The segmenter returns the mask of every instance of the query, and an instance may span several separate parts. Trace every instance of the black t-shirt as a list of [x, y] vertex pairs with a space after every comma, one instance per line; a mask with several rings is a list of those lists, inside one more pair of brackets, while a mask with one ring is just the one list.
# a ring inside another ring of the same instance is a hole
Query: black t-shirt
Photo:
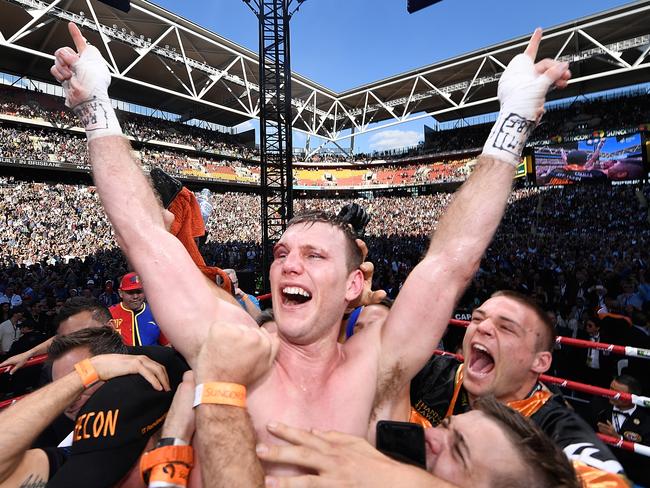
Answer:
[[67, 460], [69, 453], [69, 448], [49, 447], [41, 448], [47, 456], [49, 465], [49, 474], [48, 479], [51, 479], [65, 462]]
[[[412, 381], [410, 388], [411, 404], [419, 413], [430, 421], [434, 427], [443, 421], [449, 408], [453, 396], [456, 377], [459, 367], [462, 363], [454, 358], [447, 356], [433, 356]], [[467, 392], [461, 386], [452, 414], [456, 415], [464, 413], [471, 409]]]
[[[153, 360], [164, 364], [169, 361], [170, 356], [175, 356], [179, 369], [189, 370], [189, 367], [184, 359], [176, 352], [172, 349], [160, 346], [138, 346], [134, 347], [127, 347], [129, 355], [144, 355]], [[50, 478], [51, 479], [66, 461], [69, 455], [71, 447], [61, 448], [50, 446], [43, 447], [43, 440], [40, 436], [37, 440], [38, 447], [44, 450], [48, 457]], [[72, 426], [64, 433], [57, 429], [59, 434], [63, 434], [58, 439], [57, 444], [62, 440], [71, 432], [74, 427], [74, 422], [69, 420], [62, 414], [54, 423], [50, 425], [46, 431], [54, 429], [59, 423]], [[180, 378], [172, 378], [172, 373], [168, 371], [172, 388], [180, 382]], [[50, 436], [48, 440], [53, 439]]]
[[[570, 459], [580, 461], [595, 468], [612, 473], [623, 473], [622, 467], [610, 450], [596, 435], [592, 428], [580, 417], [566, 406], [559, 395], [553, 395], [543, 406], [530, 417], [565, 453]], [[445, 417], [452, 400], [457, 372], [462, 363], [453, 357], [445, 356], [434, 356], [416, 376], [411, 383], [411, 403], [417, 412], [429, 420], [434, 426], [440, 423]], [[467, 412], [470, 408], [467, 392], [461, 385], [453, 412], [454, 415]]]
[[549, 184], [562, 184], [567, 182], [576, 183], [598, 181], [607, 181], [607, 176], [604, 172], [597, 170], [588, 170], [584, 169], [580, 170], [576, 170], [561, 168], [555, 168], [547, 176]]

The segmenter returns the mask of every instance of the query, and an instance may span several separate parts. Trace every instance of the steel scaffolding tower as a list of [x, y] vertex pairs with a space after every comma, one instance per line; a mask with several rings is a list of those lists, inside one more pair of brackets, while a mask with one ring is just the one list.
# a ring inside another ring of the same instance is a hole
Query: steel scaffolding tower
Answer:
[[291, 12], [293, 0], [243, 0], [253, 11], [259, 20], [259, 54], [260, 118], [261, 184], [261, 212], [263, 268], [263, 286], [265, 291], [269, 290], [268, 273], [272, 259], [273, 246], [279, 239], [286, 228], [286, 224], [293, 214], [292, 133], [290, 46], [290, 20], [292, 15], [305, 0], [297, 0], [297, 7]]

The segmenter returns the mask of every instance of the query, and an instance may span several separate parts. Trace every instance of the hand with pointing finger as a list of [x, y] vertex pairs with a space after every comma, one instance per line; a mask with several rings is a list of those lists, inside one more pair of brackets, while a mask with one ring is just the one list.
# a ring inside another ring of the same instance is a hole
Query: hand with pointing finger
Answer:
[[483, 153], [516, 166], [521, 160], [521, 155], [528, 137], [543, 115], [546, 95], [551, 88], [565, 88], [571, 76], [567, 63], [546, 59], [535, 63], [543, 31], [539, 28], [534, 32], [524, 53], [514, 56], [499, 80], [498, 97], [501, 106], [499, 116], [483, 149]]
[[541, 117], [546, 94], [552, 87], [565, 88], [571, 75], [568, 69], [568, 63], [556, 61], [547, 58], [535, 64], [537, 54], [542, 37], [542, 31], [539, 27], [534, 32], [524, 53], [518, 55], [510, 62], [499, 83], [498, 97], [502, 107], [519, 115], [529, 120], [538, 121]]
[[89, 140], [94, 137], [112, 135], [121, 135], [122, 132], [108, 96], [108, 89], [111, 79], [108, 67], [97, 48], [88, 44], [78, 27], [73, 23], [68, 24], [69, 29], [75, 48], [65, 47], [58, 49], [55, 53], [55, 63], [50, 70], [52, 75], [61, 83], [65, 94], [65, 104], [76, 113], [85, 129]]

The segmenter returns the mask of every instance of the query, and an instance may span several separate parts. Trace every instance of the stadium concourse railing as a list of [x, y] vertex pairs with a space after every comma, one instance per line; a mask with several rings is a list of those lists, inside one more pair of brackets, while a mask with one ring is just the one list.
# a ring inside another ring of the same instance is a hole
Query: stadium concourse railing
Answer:
[[[555, 384], [562, 388], [612, 399], [629, 401], [644, 408], [650, 408], [650, 397], [621, 392], [548, 375], [541, 375], [540, 380], [545, 383]], [[597, 342], [587, 341], [558, 336], [556, 343], [581, 348], [605, 350], [623, 356], [650, 359], [650, 350]], [[645, 456], [650, 458], [650, 446], [647, 446], [615, 437], [596, 433], [603, 441], [615, 447]], [[47, 359], [47, 355], [40, 355], [28, 360], [24, 367], [34, 366], [44, 363]], [[16, 403], [26, 395], [22, 395], [0, 402], [0, 410]], [[435, 349], [434, 354], [454, 357], [461, 361], [465, 360], [461, 355]], [[452, 319], [450, 325], [461, 327], [467, 327], [470, 322]], [[257, 300], [264, 301], [270, 299], [272, 294], [260, 295]], [[12, 366], [0, 368], [0, 374], [8, 372]]]

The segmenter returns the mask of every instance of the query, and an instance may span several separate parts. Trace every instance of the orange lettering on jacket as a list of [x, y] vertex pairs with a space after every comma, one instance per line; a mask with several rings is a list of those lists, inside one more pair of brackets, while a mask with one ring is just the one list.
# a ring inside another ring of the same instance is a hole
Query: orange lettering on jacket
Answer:
[[83, 439], [87, 439], [105, 437], [114, 437], [117, 425], [119, 413], [119, 409], [96, 412], [90, 412], [79, 416], [76, 421], [75, 425], [73, 438], [75, 442]]

